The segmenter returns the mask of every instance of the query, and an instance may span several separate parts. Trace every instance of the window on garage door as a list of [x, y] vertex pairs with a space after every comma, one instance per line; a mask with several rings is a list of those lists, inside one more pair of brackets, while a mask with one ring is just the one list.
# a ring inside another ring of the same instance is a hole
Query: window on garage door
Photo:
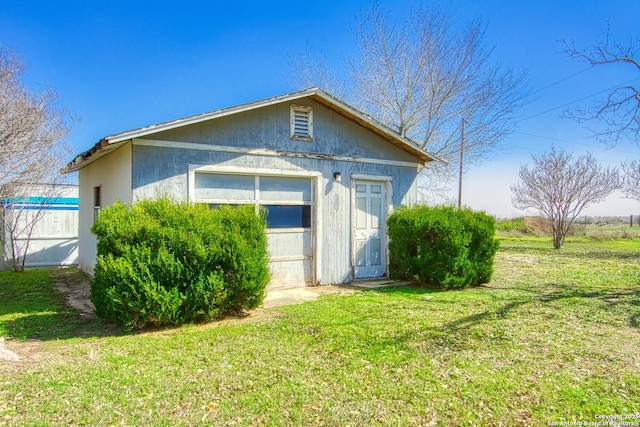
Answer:
[[312, 213], [311, 205], [312, 201], [311, 180], [307, 178], [272, 176], [262, 176], [231, 174], [201, 173], [195, 173], [195, 196], [197, 201], [207, 203], [213, 206], [223, 204], [251, 204], [264, 206], [267, 213], [267, 228], [310, 228], [312, 223], [311, 217]]

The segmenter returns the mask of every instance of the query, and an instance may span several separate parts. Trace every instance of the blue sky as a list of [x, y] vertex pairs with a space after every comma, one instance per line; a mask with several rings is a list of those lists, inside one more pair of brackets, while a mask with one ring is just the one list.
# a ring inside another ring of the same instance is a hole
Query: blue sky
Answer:
[[[58, 92], [61, 105], [82, 119], [67, 137], [77, 153], [87, 149], [102, 137], [112, 133], [290, 92], [288, 57], [309, 45], [339, 69], [343, 58], [352, 48], [351, 24], [356, 13], [369, 4], [369, 0], [304, 2], [300, 1], [118, 1], [21, 1], [6, 1], [0, 9], [0, 43], [19, 51], [28, 68], [23, 81], [32, 88], [51, 87]], [[502, 217], [519, 214], [511, 205], [510, 185], [516, 182], [520, 164], [530, 162], [530, 153], [540, 153], [552, 145], [578, 154], [590, 151], [606, 164], [616, 164], [625, 159], [640, 158], [640, 148], [628, 140], [609, 150], [592, 139], [584, 126], [561, 117], [563, 106], [589, 106], [604, 95], [604, 89], [640, 77], [637, 72], [620, 67], [593, 68], [562, 55], [560, 38], [574, 39], [579, 47], [593, 42], [609, 20], [612, 38], [621, 42], [640, 37], [637, 22], [640, 11], [639, 0], [564, 1], [560, 0], [451, 1], [461, 21], [478, 16], [488, 23], [487, 43], [495, 46], [494, 59], [509, 67], [529, 68], [534, 99], [521, 111], [517, 131], [503, 143], [503, 150], [491, 154], [488, 161], [465, 174], [463, 203]], [[640, 202], [621, 199], [618, 194], [586, 211], [592, 215], [640, 215]], [[401, 16], [418, 6], [419, 1], [379, 0], [381, 6]]]

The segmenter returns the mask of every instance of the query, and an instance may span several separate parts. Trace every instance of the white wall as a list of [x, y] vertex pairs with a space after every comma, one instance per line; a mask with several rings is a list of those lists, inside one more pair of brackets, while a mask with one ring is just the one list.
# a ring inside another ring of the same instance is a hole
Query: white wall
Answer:
[[79, 251], [78, 266], [82, 270], [92, 275], [97, 255], [97, 237], [89, 230], [94, 221], [94, 188], [101, 186], [102, 206], [107, 207], [118, 200], [129, 204], [132, 200], [132, 154], [131, 143], [127, 142], [121, 146], [101, 157], [79, 170], [78, 174], [79, 184]]

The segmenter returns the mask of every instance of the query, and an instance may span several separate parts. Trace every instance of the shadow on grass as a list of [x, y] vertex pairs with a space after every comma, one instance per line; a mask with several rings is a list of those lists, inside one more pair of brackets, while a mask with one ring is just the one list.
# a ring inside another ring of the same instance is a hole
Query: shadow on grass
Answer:
[[[477, 312], [469, 313], [474, 310], [474, 299], [448, 297], [447, 294], [457, 293], [464, 294], [468, 291], [442, 291], [409, 286], [372, 291], [388, 295], [405, 296], [415, 302], [424, 299], [425, 315], [415, 325], [397, 329], [385, 329], [386, 336], [381, 340], [379, 336], [374, 336], [365, 344], [370, 348], [419, 348], [425, 352], [436, 352], [443, 348], [458, 351], [475, 348], [486, 340], [500, 340], [509, 335], [510, 323], [514, 321], [514, 328], [531, 309], [550, 307], [552, 311], [557, 309], [560, 316], [572, 316], [571, 312], [578, 307], [587, 306], [584, 321], [591, 322], [590, 318], [594, 311], [609, 312], [618, 319], [626, 317], [629, 325], [634, 328], [640, 328], [640, 289], [632, 288], [609, 290], [587, 290], [561, 284], [547, 283], [537, 292], [532, 292], [528, 289], [522, 289], [524, 293], [507, 296], [501, 301], [490, 296], [486, 298], [478, 294]], [[369, 316], [363, 316], [361, 328], [366, 329]], [[596, 329], [601, 321], [607, 321], [605, 315], [603, 320], [595, 320], [592, 324]], [[460, 315], [454, 306], [457, 303], [463, 304]], [[434, 311], [433, 317], [428, 313], [430, 306]], [[565, 309], [562, 305], [569, 308], [569, 312], [562, 313]], [[548, 326], [544, 323], [540, 323], [541, 329]], [[483, 288], [473, 289], [482, 292]], [[596, 315], [594, 319], [603, 319]], [[524, 311], [517, 311], [524, 307]]]
[[21, 272], [0, 272], [0, 336], [22, 340], [58, 340], [63, 339], [121, 335], [123, 331], [116, 326], [98, 319], [94, 315], [85, 313], [66, 304], [66, 296], [55, 288], [49, 277], [67, 276], [77, 281], [77, 269], [38, 269]]
[[[611, 290], [607, 289], [586, 289], [564, 284], [549, 283], [542, 286], [537, 290], [530, 288], [510, 288], [528, 294], [497, 308], [465, 316], [440, 326], [444, 331], [457, 331], [461, 329], [469, 329], [482, 323], [507, 317], [513, 311], [527, 304], [548, 304], [560, 301], [573, 299], [580, 300], [597, 300], [603, 303], [599, 310], [611, 311], [620, 307], [628, 312], [632, 312], [628, 319], [629, 325], [635, 328], [640, 328], [640, 288], [627, 288]], [[423, 288], [416, 286], [408, 286], [404, 287], [388, 288], [379, 291], [387, 294], [412, 295], [431, 295], [449, 292], [436, 289]], [[506, 289], [504, 288], [487, 288], [491, 289]], [[455, 305], [455, 300], [450, 302]]]
[[7, 337], [22, 340], [61, 340], [75, 338], [84, 338], [122, 335], [126, 332], [115, 325], [85, 315], [76, 310], [63, 308], [59, 311], [19, 315], [10, 320], [0, 321], [0, 330], [8, 331]]

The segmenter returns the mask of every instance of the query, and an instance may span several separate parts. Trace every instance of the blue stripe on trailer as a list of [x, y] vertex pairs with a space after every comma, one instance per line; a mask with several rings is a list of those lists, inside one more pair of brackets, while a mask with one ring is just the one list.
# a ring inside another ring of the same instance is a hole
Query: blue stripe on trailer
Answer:
[[53, 197], [53, 198], [34, 196], [23, 198], [24, 197], [8, 198], [1, 201], [2, 204], [18, 203], [25, 204], [36, 204], [40, 205], [44, 204], [51, 205], [78, 205], [78, 197]]

